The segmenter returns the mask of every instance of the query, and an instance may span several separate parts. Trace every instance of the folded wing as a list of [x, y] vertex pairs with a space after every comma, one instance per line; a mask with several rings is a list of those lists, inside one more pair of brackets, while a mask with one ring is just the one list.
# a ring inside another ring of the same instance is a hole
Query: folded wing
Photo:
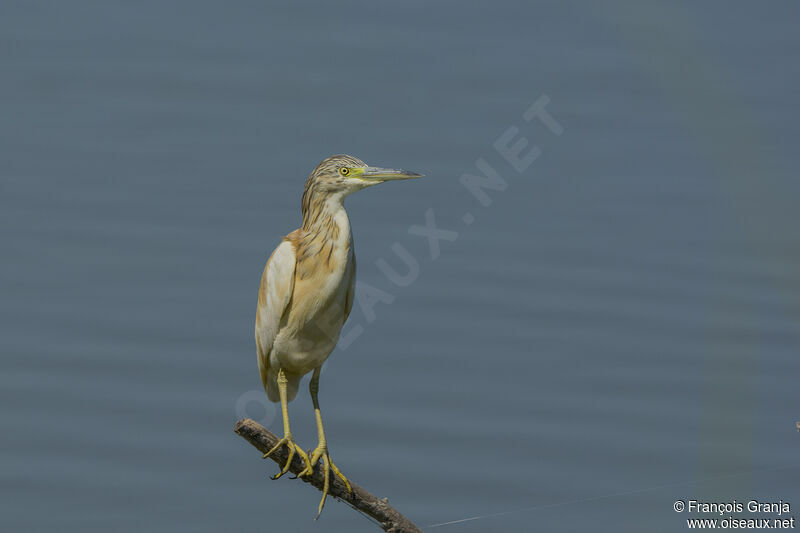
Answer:
[[271, 372], [269, 363], [270, 353], [283, 318], [288, 309], [294, 287], [294, 283], [296, 259], [294, 245], [288, 240], [284, 240], [274, 251], [267, 263], [262, 276], [258, 299], [258, 304], [256, 316], [255, 334], [258, 356], [258, 362], [262, 383], [270, 400], [274, 402], [279, 401], [279, 397], [275, 372]]

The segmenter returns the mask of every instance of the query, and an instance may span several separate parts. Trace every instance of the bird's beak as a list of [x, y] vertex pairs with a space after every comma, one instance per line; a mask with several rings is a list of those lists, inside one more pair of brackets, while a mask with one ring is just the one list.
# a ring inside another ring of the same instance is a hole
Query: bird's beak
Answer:
[[375, 167], [368, 166], [363, 168], [357, 177], [369, 181], [382, 182], [392, 180], [402, 180], [422, 177], [422, 174], [412, 172], [404, 170]]

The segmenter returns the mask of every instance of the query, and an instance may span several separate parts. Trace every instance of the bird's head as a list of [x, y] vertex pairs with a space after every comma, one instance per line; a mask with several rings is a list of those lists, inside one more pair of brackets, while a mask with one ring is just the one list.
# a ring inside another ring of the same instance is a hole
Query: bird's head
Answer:
[[387, 181], [409, 179], [423, 176], [417, 173], [396, 169], [369, 166], [358, 158], [347, 155], [336, 155], [327, 158], [320, 162], [310, 175], [306, 184], [306, 189], [313, 187], [319, 192], [330, 194], [340, 193], [344, 196], [361, 189]]

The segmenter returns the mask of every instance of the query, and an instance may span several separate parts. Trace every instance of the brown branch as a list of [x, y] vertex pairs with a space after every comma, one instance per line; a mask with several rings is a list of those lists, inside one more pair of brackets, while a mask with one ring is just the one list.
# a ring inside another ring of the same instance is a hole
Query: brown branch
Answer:
[[[352, 495], [348, 492], [346, 486], [335, 476], [331, 475], [330, 482], [329, 495], [348, 504], [360, 512], [378, 521], [383, 530], [392, 533], [422, 533], [420, 529], [388, 503], [388, 498], [380, 499], [351, 481]], [[264, 454], [269, 451], [280, 439], [259, 424], [250, 419], [240, 419], [233, 430]], [[300, 478], [305, 482], [309, 483], [322, 492], [324, 477], [320, 464], [316, 464], [313, 475]], [[283, 467], [288, 456], [288, 448], [284, 445], [268, 457]], [[289, 471], [297, 475], [305, 466], [301, 459], [295, 455], [290, 467]]]

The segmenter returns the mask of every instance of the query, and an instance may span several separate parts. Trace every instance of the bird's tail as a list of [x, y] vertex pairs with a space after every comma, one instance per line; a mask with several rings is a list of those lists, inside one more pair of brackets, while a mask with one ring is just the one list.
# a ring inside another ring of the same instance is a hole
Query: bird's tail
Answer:
[[[273, 402], [279, 402], [280, 398], [279, 389], [277, 381], [277, 372], [273, 372], [270, 370], [267, 374], [266, 384], [264, 384], [268, 399]], [[297, 395], [301, 378], [302, 377], [284, 373], [287, 379], [287, 401], [292, 401]]]
[[266, 380], [265, 387], [268, 399], [272, 402], [279, 402], [280, 400], [279, 391], [277, 381], [277, 373], [269, 372]]

